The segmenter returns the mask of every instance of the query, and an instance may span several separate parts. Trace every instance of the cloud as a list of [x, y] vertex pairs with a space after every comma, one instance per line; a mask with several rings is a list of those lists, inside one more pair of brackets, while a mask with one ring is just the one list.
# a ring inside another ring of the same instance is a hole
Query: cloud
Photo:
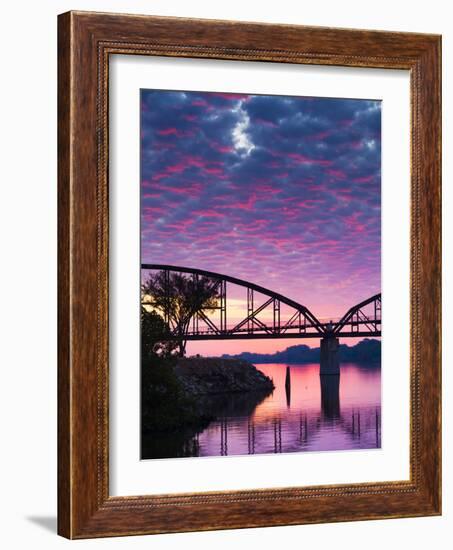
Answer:
[[305, 304], [315, 312], [331, 303], [332, 314], [340, 314], [351, 305], [380, 290], [380, 226], [381, 106], [379, 101], [171, 91], [143, 90], [141, 98], [142, 246], [143, 261], [197, 267], [229, 274], [267, 286]]

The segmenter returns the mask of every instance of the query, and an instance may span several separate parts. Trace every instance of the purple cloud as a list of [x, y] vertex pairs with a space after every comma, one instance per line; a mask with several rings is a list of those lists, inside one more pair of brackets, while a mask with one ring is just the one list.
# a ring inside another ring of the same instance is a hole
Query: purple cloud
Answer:
[[381, 106], [379, 101], [192, 92], [143, 90], [141, 100], [142, 262], [166, 263], [212, 270], [246, 279], [284, 294], [306, 305], [318, 316], [339, 316], [352, 305], [380, 290], [380, 228]]

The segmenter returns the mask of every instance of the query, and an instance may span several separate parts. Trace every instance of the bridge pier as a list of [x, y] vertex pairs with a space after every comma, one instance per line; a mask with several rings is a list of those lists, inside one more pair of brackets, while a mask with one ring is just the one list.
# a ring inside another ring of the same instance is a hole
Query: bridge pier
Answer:
[[321, 339], [320, 354], [320, 375], [340, 375], [339, 350], [339, 339], [331, 334]]

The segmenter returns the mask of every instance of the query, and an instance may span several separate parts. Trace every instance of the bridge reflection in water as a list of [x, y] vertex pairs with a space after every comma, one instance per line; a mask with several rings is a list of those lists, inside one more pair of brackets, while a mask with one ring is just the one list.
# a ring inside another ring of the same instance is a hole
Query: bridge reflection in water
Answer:
[[343, 364], [341, 376], [319, 376], [319, 365], [290, 365], [290, 388], [287, 382], [287, 365], [279, 364], [256, 365], [262, 371], [273, 378], [276, 388], [273, 394], [264, 399], [249, 416], [227, 415], [209, 425], [198, 437], [198, 456], [293, 452], [301, 451], [359, 449], [379, 448], [381, 443], [380, 374], [380, 368], [364, 368], [354, 364]]
[[273, 393], [264, 398], [250, 394], [242, 394], [238, 402], [238, 396], [222, 396], [219, 401], [217, 418], [195, 436], [191, 436], [184, 442], [184, 454], [171, 456], [216, 456], [315, 451], [381, 448], [380, 367], [365, 367], [350, 363], [342, 365], [341, 376], [319, 376], [319, 364], [290, 365], [290, 394], [288, 398], [287, 364], [259, 364], [258, 368], [273, 379], [276, 387]]

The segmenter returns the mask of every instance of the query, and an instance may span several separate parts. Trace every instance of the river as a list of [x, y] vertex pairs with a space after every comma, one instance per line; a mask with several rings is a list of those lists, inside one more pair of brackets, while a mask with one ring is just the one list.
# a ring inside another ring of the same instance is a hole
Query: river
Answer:
[[[184, 453], [170, 453], [174, 456], [215, 456], [316, 451], [381, 448], [381, 372], [379, 367], [366, 367], [353, 363], [341, 364], [341, 376], [319, 376], [319, 364], [256, 364], [257, 368], [274, 380], [275, 390], [265, 398], [244, 394], [222, 395], [215, 420], [197, 434], [184, 442]], [[291, 385], [285, 384], [288, 365]]]

